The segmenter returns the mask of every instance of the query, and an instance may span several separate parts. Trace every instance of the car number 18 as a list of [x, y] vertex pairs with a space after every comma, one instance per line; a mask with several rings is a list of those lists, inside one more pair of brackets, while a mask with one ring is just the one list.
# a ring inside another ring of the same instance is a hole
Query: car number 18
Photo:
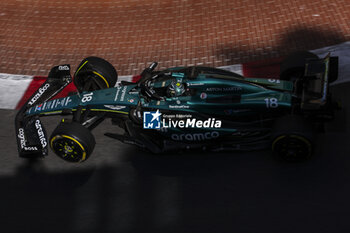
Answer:
[[278, 106], [278, 99], [276, 98], [266, 98], [264, 99], [266, 104], [266, 108], [277, 108]]

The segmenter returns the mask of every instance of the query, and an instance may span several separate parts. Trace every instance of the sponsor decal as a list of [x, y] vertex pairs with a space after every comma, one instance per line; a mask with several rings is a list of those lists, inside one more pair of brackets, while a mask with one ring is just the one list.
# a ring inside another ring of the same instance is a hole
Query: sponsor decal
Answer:
[[119, 86], [118, 85], [117, 89], [114, 101], [117, 101], [121, 87]]
[[66, 65], [62, 66], [60, 66], [59, 65], [58, 70], [70, 70], [68, 66]]
[[144, 112], [143, 115], [143, 128], [146, 129], [160, 129], [161, 127], [161, 114], [158, 109], [156, 112]]
[[187, 86], [200, 86], [204, 85], [204, 83], [187, 83]]
[[53, 109], [59, 107], [64, 107], [68, 105], [72, 101], [71, 97], [64, 97], [66, 98], [52, 100], [52, 101], [45, 102], [42, 104], [36, 106], [34, 111], [40, 111]]
[[26, 142], [24, 134], [24, 132], [23, 128], [19, 128], [18, 138], [20, 139], [20, 144], [22, 149], [29, 151], [36, 151], [38, 150], [37, 147], [28, 147], [26, 146]]
[[66, 106], [72, 101], [70, 97], [67, 97], [63, 99], [63, 101], [64, 103], [65, 101], [64, 106]]
[[171, 139], [177, 141], [201, 141], [206, 140], [215, 139], [219, 137], [219, 132], [215, 131], [211, 131], [213, 132], [197, 133], [177, 134], [173, 134], [171, 135]]
[[35, 111], [40, 111], [42, 109], [43, 105], [44, 104], [39, 104], [41, 105], [37, 105], [35, 109]]
[[25, 137], [24, 136], [24, 132], [23, 128], [19, 128], [18, 138], [20, 139], [21, 148], [24, 148], [26, 143]]
[[188, 109], [190, 107], [186, 105], [169, 105], [169, 108], [179, 109], [178, 108], [184, 109]]
[[[118, 86], [120, 87], [117, 87], [117, 89], [115, 97], [115, 99], [113, 100], [117, 101], [118, 99], [121, 101], [124, 101], [125, 96], [127, 88], [127, 86], [122, 87]], [[120, 99], [119, 99], [119, 94], [121, 90], [121, 92]]]
[[234, 86], [230, 87], [214, 87], [206, 88], [206, 91], [213, 92], [224, 92], [233, 91], [237, 91], [237, 92], [242, 90], [242, 87], [237, 86]]
[[133, 99], [129, 99], [128, 102], [133, 103], [134, 103], [135, 100]]
[[43, 148], [47, 146], [47, 143], [44, 132], [43, 131], [42, 126], [40, 122], [40, 120], [36, 120], [35, 125], [35, 126], [37, 130], [38, 135]]
[[[51, 107], [51, 105], [53, 101], [49, 101], [48, 103], [47, 101], [46, 109], [50, 109]], [[45, 109], [44, 107], [43, 110]]]
[[37, 147], [25, 147], [22, 149], [29, 151], [37, 151], [38, 150]]
[[37, 93], [34, 96], [28, 103], [28, 104], [33, 105], [42, 95], [50, 86], [49, 82], [48, 84], [47, 82], [43, 87], [39, 88]]
[[126, 106], [114, 105], [104, 105], [104, 107], [114, 110], [120, 110], [126, 108]]
[[200, 94], [200, 98], [202, 99], [206, 99], [207, 98], [207, 94], [203, 92], [203, 93]]
[[122, 90], [122, 95], [121, 93], [120, 101], [124, 101], [125, 96], [126, 92], [127, 86], [124, 86]]
[[178, 120], [166, 119], [168, 120], [163, 119], [162, 123], [162, 127], [167, 128], [177, 128], [175, 127], [182, 128], [221, 128], [222, 123], [221, 120], [217, 120], [214, 118], [208, 118], [208, 119], [204, 121], [202, 120], [198, 120], [195, 118], [190, 118], [192, 119], [187, 118], [186, 120]]
[[58, 99], [56, 100], [54, 106], [53, 104], [51, 108], [55, 108], [53, 107], [57, 108], [59, 105], [63, 107], [67, 106], [71, 101], [72, 101], [70, 97], [68, 97], [61, 99], [62, 100]]

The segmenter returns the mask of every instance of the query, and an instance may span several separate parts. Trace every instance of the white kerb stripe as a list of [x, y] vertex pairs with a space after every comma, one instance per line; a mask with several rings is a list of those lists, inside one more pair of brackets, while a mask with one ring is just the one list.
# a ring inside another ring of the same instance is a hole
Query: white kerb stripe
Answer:
[[222, 66], [217, 68], [219, 68], [225, 70], [227, 70], [238, 74], [243, 76], [243, 71], [242, 64], [233, 64], [235, 65]]
[[27, 89], [33, 78], [33, 76], [14, 75], [4, 74], [0, 73], [0, 108], [7, 109], [15, 109], [16, 106], [19, 101], [20, 100]]
[[125, 76], [118, 76], [118, 80], [115, 86], [116, 86], [122, 81], [132, 82], [133, 75], [132, 77], [132, 75], [129, 75]]

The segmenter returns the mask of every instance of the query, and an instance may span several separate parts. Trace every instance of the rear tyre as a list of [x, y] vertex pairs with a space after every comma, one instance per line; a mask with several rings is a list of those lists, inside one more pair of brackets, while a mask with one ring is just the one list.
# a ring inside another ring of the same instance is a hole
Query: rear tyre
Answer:
[[77, 88], [79, 92], [88, 91], [92, 91], [109, 88], [114, 87], [117, 81], [118, 77], [117, 71], [115, 69], [109, 62], [101, 58], [97, 57], [88, 57], [84, 59], [79, 65], [75, 73], [74, 78], [74, 83]]
[[286, 162], [302, 162], [311, 158], [313, 154], [313, 135], [312, 128], [309, 122], [306, 122], [302, 117], [293, 115], [288, 116], [284, 117], [277, 120], [273, 129], [272, 134], [272, 144], [271, 144], [274, 157], [278, 160]]
[[280, 67], [280, 79], [283, 80], [290, 81], [294, 81], [299, 78], [301, 78], [304, 76], [305, 68], [305, 64], [308, 59], [318, 59], [317, 55], [307, 51], [299, 51], [301, 52], [297, 52], [293, 53], [286, 58], [282, 63]]
[[76, 122], [67, 123], [61, 122], [57, 127], [52, 134], [50, 138], [50, 147], [58, 156], [66, 161], [75, 163], [82, 162], [88, 159], [92, 152], [96, 143], [94, 137], [90, 131], [86, 128], [80, 124]]

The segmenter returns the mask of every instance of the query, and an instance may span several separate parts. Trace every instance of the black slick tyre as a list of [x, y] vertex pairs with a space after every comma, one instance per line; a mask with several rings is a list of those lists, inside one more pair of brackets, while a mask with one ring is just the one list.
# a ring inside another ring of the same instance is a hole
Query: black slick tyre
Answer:
[[79, 92], [88, 91], [92, 91], [114, 87], [118, 79], [118, 75], [116, 69], [107, 61], [101, 58], [91, 56], [93, 57], [88, 57], [82, 60], [77, 69], [74, 75], [74, 83], [77, 88]]
[[53, 132], [49, 140], [51, 149], [53, 150], [55, 154], [66, 161], [75, 163], [82, 162], [87, 160], [91, 154], [94, 148], [96, 143], [94, 137], [90, 131], [86, 128], [80, 124], [76, 122], [67, 123], [62, 121], [56, 128]]
[[289, 115], [276, 120], [276, 121], [272, 131], [271, 146], [273, 155], [277, 160], [285, 162], [302, 162], [307, 160], [312, 157], [314, 148], [313, 147], [313, 132], [310, 123], [305, 121], [301, 116]]

